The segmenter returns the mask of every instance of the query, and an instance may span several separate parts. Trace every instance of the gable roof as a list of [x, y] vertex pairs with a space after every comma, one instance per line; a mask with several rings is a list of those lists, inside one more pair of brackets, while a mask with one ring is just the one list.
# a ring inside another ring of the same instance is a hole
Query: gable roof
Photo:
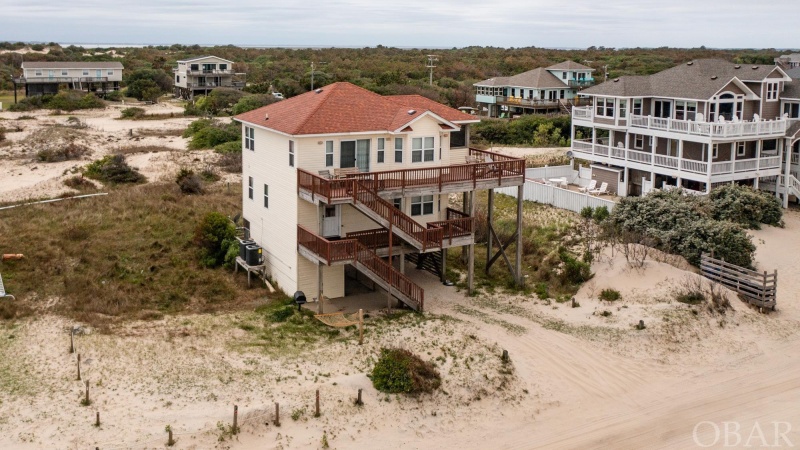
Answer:
[[[776, 65], [741, 65], [717, 59], [700, 59], [673, 67], [649, 76], [624, 76], [586, 89], [581, 93], [587, 95], [612, 96], [654, 96], [706, 100], [710, 98], [732, 81], [743, 87], [742, 81], [762, 81], [776, 70], [785, 75]], [[748, 88], [743, 88], [747, 92]]]
[[538, 68], [509, 77], [498, 77], [473, 84], [483, 86], [509, 86], [529, 88], [563, 88], [567, 85], [555, 76], [545, 68]]
[[232, 63], [233, 61], [211, 55], [206, 55], [204, 56], [194, 57], [186, 59], [178, 60], [176, 61], [179, 63], [183, 62], [183, 63], [195, 61], [204, 59], [213, 58]]
[[798, 68], [788, 69], [784, 70], [784, 71], [790, 78], [795, 79], [800, 79], [800, 67], [796, 67]]
[[24, 69], [123, 69], [122, 63], [118, 61], [99, 62], [95, 61], [84, 61], [44, 62], [39, 62], [27, 61], [22, 63], [21, 68]]
[[800, 99], [800, 80], [793, 80], [793, 81], [785, 83], [784, 87], [784, 91], [780, 95], [780, 99]]
[[374, 132], [395, 132], [404, 128], [420, 117], [427, 115], [449, 126], [456, 123], [478, 122], [473, 116], [417, 95], [391, 96], [383, 96], [347, 82], [337, 82], [312, 91], [241, 114], [234, 118], [238, 121], [274, 130], [289, 135], [305, 135]]
[[589, 70], [593, 72], [595, 69], [570, 60], [565, 61], [561, 62], [546, 68], [548, 70]]

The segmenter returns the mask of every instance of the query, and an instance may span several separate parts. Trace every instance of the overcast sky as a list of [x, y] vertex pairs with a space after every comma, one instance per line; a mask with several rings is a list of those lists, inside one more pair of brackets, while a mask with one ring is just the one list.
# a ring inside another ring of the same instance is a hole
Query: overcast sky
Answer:
[[800, 0], [402, 0], [335, 0], [315, 1], [269, 0], [137, 0], [133, 1], [87, 0], [0, 0], [0, 41], [36, 41], [68, 43], [193, 44], [223, 44], [281, 46], [346, 46], [449, 47], [479, 46], [584, 48], [591, 46], [622, 47], [655, 47], [794, 48], [800, 47]]

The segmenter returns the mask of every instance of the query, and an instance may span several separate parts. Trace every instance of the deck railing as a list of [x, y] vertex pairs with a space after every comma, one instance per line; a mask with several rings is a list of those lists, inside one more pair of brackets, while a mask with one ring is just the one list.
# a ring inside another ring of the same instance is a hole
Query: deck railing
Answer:
[[343, 179], [327, 179], [298, 168], [298, 187], [307, 190], [314, 196], [318, 195], [324, 197], [329, 201], [346, 199], [352, 196], [353, 187], [356, 180], [360, 181], [370, 188], [378, 192], [389, 190], [403, 190], [422, 187], [431, 187], [441, 191], [443, 186], [456, 183], [472, 183], [474, 188], [479, 181], [497, 180], [499, 186], [504, 179], [518, 177], [521, 184], [525, 174], [525, 160], [491, 152], [474, 149], [469, 149], [469, 155], [477, 157], [484, 157], [484, 162], [415, 169], [404, 169], [389, 171], [371, 172], [349, 175]]
[[350, 239], [335, 241], [329, 241], [299, 225], [297, 229], [298, 237], [298, 245], [304, 247], [319, 257], [329, 265], [334, 262], [345, 262], [362, 265], [376, 276], [385, 281], [395, 290], [414, 304], [411, 305], [421, 312], [424, 302], [424, 290], [381, 258], [369, 248], [357, 239]]

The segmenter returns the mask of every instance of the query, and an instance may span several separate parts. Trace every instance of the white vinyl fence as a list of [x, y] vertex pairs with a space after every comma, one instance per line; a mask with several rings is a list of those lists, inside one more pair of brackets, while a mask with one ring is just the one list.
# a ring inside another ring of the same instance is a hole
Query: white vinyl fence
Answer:
[[[606, 206], [610, 212], [614, 209], [615, 202], [585, 194], [539, 183], [530, 181], [526, 181], [524, 185], [523, 196], [524, 200], [547, 204], [563, 209], [569, 210], [578, 213], [584, 208], [588, 206], [594, 208]], [[516, 198], [518, 189], [515, 187], [507, 187], [505, 188], [497, 188], [494, 192], [505, 194]]]
[[576, 174], [571, 165], [564, 165], [562, 166], [555, 166], [536, 168], [526, 168], [526, 179], [545, 179], [566, 177], [570, 183]]

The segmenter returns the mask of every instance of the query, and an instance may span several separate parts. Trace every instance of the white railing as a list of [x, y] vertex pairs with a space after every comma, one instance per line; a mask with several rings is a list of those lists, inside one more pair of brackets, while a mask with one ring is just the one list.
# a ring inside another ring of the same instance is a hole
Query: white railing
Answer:
[[[526, 181], [523, 188], [523, 200], [532, 201], [551, 205], [555, 207], [572, 211], [578, 213], [584, 208], [588, 206], [595, 208], [606, 206], [611, 213], [616, 203], [613, 201], [569, 190], [530, 181]], [[494, 192], [505, 194], [516, 198], [518, 189], [514, 187], [498, 188]]]
[[633, 115], [631, 122], [632, 127], [675, 132], [683, 134], [690, 134], [724, 138], [731, 137], [773, 135], [783, 135], [787, 128], [787, 120], [781, 119], [753, 122], [699, 122], [647, 116]]
[[652, 160], [652, 154], [650, 153], [643, 152], [632, 150], [627, 150], [628, 160], [645, 163], [646, 164], [650, 164]]
[[612, 158], [621, 159], [625, 159], [626, 149], [623, 147], [611, 147], [611, 156]]
[[750, 171], [758, 169], [758, 159], [750, 159], [748, 160], [735, 161], [735, 165], [734, 170], [737, 172]]
[[712, 164], [712, 174], [729, 173], [733, 171], [733, 162], [718, 162]]
[[594, 144], [594, 153], [598, 155], [605, 156], [609, 155], [609, 147], [605, 145], [598, 144]]
[[691, 160], [681, 160], [681, 169], [691, 172], [705, 174], [703, 173], [707, 173], [708, 166], [706, 162], [695, 161]]
[[574, 151], [591, 154], [593, 151], [593, 144], [590, 142], [576, 140], [572, 140], [572, 150]]
[[573, 118], [582, 119], [592, 119], [593, 115], [592, 114], [592, 107], [573, 107], [572, 111], [573, 115]]
[[800, 154], [792, 153], [791, 156], [791, 163], [794, 164], [800, 164]]
[[678, 158], [665, 155], [660, 155], [656, 154], [658, 155], [654, 155], [654, 165], [664, 167], [676, 169], [679, 167], [679, 160]]
[[781, 168], [781, 160], [780, 156], [772, 156], [770, 157], [763, 157], [760, 159], [759, 168], [764, 169], [777, 168]]

